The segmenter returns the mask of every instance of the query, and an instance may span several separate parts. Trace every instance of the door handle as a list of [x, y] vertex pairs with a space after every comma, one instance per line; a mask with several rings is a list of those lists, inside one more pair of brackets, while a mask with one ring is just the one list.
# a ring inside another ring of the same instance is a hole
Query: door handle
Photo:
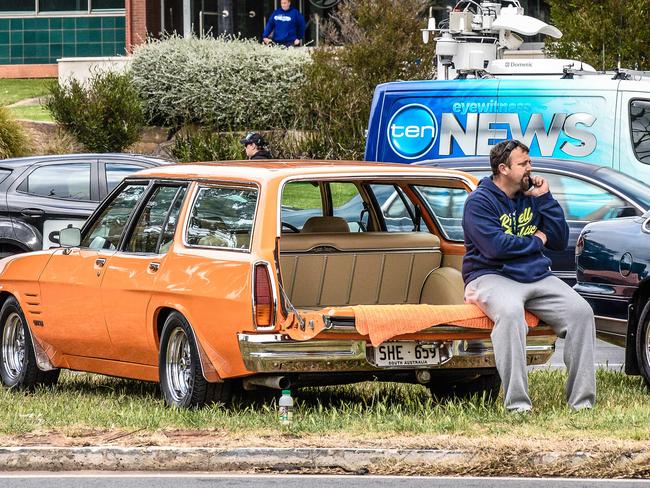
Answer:
[[159, 270], [160, 264], [161, 263], [155, 262], [151, 262], [148, 267], [150, 271], [155, 272]]
[[106, 259], [102, 258], [97, 258], [95, 262], [96, 266], [101, 268], [102, 267], [103, 267], [106, 262]]
[[43, 217], [44, 213], [45, 212], [41, 209], [35, 208], [25, 208], [20, 211], [22, 216], [29, 218], [38, 218]]

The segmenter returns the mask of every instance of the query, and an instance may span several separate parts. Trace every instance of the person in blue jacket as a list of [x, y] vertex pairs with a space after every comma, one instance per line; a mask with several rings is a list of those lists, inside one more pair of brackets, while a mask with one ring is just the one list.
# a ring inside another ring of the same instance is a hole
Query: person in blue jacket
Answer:
[[462, 225], [464, 230], [466, 253], [463, 259], [462, 272], [465, 285], [465, 302], [476, 304], [495, 323], [491, 336], [496, 364], [504, 389], [506, 410], [528, 412], [532, 407], [528, 391], [526, 355], [526, 339], [528, 328], [525, 319], [525, 309], [553, 328], [558, 337], [565, 339], [564, 359], [568, 372], [566, 396], [569, 405], [574, 411], [594, 406], [596, 393], [594, 363], [595, 328], [593, 311], [587, 302], [569, 286], [550, 272], [550, 259], [544, 255], [544, 249], [561, 250], [567, 247], [569, 231], [562, 208], [550, 193], [548, 180], [531, 174], [532, 167], [528, 147], [518, 140], [498, 142], [490, 152], [492, 176], [483, 178], [476, 190], [469, 195], [465, 203]]
[[291, 0], [281, 0], [281, 7], [273, 11], [269, 19], [263, 32], [263, 43], [268, 44], [272, 39], [274, 43], [283, 45], [287, 47], [296, 46], [300, 46], [301, 41], [304, 37], [305, 27], [305, 20], [299, 10], [291, 6]]

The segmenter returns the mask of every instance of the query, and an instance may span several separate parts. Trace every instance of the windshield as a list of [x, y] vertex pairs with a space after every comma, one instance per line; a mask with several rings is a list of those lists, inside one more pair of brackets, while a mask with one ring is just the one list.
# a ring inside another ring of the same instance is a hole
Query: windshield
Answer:
[[605, 167], [601, 167], [597, 171], [603, 180], [604, 181], [618, 188], [630, 198], [634, 199], [643, 206], [645, 210], [650, 209], [650, 187], [642, 182], [630, 176]]

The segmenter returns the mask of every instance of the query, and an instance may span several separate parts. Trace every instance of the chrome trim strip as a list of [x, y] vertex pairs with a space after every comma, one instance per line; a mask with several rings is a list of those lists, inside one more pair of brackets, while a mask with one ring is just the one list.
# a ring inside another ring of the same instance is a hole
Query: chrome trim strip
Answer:
[[629, 298], [612, 295], [591, 293], [579, 292], [581, 296], [585, 298], [604, 299], [615, 301], [627, 302], [631, 301], [631, 297]]
[[604, 316], [598, 315], [594, 315], [594, 318], [597, 320], [605, 320], [614, 322], [618, 322], [627, 324], [628, 320], [626, 319], [621, 319]]
[[650, 233], [650, 217], [648, 217], [643, 223], [641, 228], [643, 232]]
[[[435, 366], [408, 366], [396, 368], [380, 368], [371, 363], [371, 348], [364, 339], [358, 340], [323, 340], [295, 341], [281, 334], [252, 334], [238, 333], [239, 345], [246, 368], [253, 373], [321, 372], [354, 371], [362, 371], [433, 369], [495, 368], [495, 363], [491, 340], [464, 340], [442, 341], [448, 344], [451, 356], [448, 362]], [[538, 336], [529, 336], [527, 340], [527, 362], [531, 365], [545, 364], [554, 352], [556, 336], [553, 334]]]
[[[267, 261], [261, 260], [256, 260], [251, 267], [251, 302], [252, 322], [257, 330], [262, 331], [268, 331], [275, 330], [276, 324], [276, 319], [278, 310], [277, 306], [278, 302], [278, 295], [275, 281], [273, 278], [272, 267]], [[258, 327], [255, 315], [255, 270], [258, 265], [266, 266], [272, 291], [273, 307], [271, 318], [271, 326]]]

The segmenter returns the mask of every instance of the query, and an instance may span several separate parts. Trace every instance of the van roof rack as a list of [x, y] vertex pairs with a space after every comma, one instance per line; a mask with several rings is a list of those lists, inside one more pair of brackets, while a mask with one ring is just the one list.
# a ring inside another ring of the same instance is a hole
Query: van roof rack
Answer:
[[581, 69], [574, 69], [571, 65], [563, 67], [563, 72], [562, 79], [573, 79], [574, 75], [583, 76], [588, 76], [599, 75], [601, 76], [605, 73], [601, 72]]
[[650, 77], [650, 71], [645, 71], [633, 70], [621, 68], [617, 68], [614, 75], [613, 79], [626, 80], [632, 80], [646, 77]]

